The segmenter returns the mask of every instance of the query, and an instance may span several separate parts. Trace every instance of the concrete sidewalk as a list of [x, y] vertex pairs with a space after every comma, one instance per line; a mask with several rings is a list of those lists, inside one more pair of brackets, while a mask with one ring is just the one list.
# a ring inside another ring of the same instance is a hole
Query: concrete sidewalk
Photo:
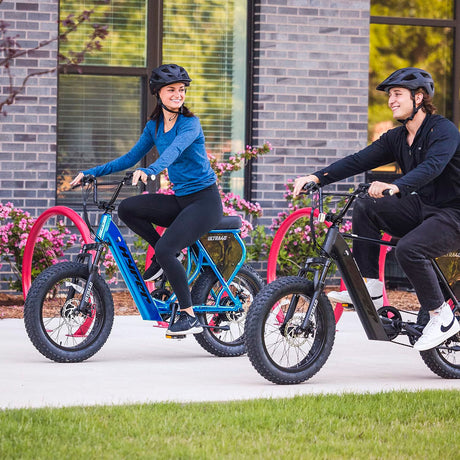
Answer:
[[338, 325], [336, 341], [329, 360], [320, 372], [304, 384], [288, 386], [277, 386], [263, 379], [252, 367], [247, 357], [231, 358], [217, 358], [204, 351], [192, 337], [179, 341], [164, 339], [164, 330], [152, 327], [150, 322], [142, 320], [139, 316], [117, 317], [110, 337], [100, 352], [86, 362], [75, 364], [60, 364], [49, 361], [36, 351], [26, 334], [22, 320], [9, 319], [0, 321], [0, 408], [114, 404], [169, 401], [220, 401], [244, 399], [289, 397], [306, 394], [356, 392], [373, 392], [397, 390], [442, 389], [460, 389], [460, 380], [444, 380], [432, 373], [425, 365], [417, 352], [410, 348], [384, 342], [368, 341], [355, 312], [345, 312]]

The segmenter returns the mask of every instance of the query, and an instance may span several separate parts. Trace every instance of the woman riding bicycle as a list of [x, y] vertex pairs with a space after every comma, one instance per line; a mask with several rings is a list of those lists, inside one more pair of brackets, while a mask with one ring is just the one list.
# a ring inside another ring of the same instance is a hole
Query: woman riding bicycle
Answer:
[[[190, 245], [218, 224], [223, 215], [222, 204], [216, 182], [216, 176], [210, 165], [205, 148], [205, 139], [199, 119], [184, 105], [186, 90], [192, 80], [184, 68], [175, 64], [166, 64], [153, 69], [149, 83], [151, 92], [157, 99], [157, 104], [139, 140], [128, 153], [108, 163], [81, 172], [70, 182], [72, 186], [80, 183], [84, 175], [102, 176], [127, 169], [133, 166], [155, 146], [159, 154], [159, 158], [146, 168], [140, 168], [135, 171], [133, 177], [133, 185], [137, 185], [139, 180], [146, 183], [149, 176], [156, 176], [167, 167], [170, 180], [173, 184], [174, 195], [152, 194], [143, 194], [128, 198], [121, 202], [118, 209], [118, 215], [129, 228], [148, 242], [155, 250], [155, 255], [143, 277], [145, 281], [155, 280], [164, 272], [178, 299], [181, 317], [167, 330], [167, 335], [195, 334], [202, 332], [203, 328], [193, 312], [191, 296], [185, 270], [180, 261], [181, 250]], [[158, 225], [168, 228], [161, 237], [152, 225]]]
[[[418, 68], [403, 68], [394, 72], [378, 86], [376, 90], [385, 91], [389, 95], [388, 104], [394, 116], [402, 125], [387, 132], [363, 150], [339, 160], [318, 172], [295, 179], [294, 196], [298, 195], [306, 183], [315, 182], [323, 186], [395, 161], [401, 168], [403, 175], [392, 183], [374, 181], [369, 188], [370, 200], [357, 200], [353, 212], [353, 232], [364, 237], [379, 238], [381, 231], [400, 238], [396, 248], [396, 257], [416, 292], [421, 306], [421, 313], [429, 312], [429, 321], [414, 348], [421, 351], [436, 347], [460, 331], [460, 326], [446, 302], [430, 260], [460, 248], [460, 133], [455, 125], [440, 115], [435, 115], [436, 109], [433, 105], [434, 83], [430, 73]], [[366, 285], [377, 307], [383, 292], [383, 284], [378, 281], [378, 262], [379, 246], [356, 240], [353, 245], [354, 255], [362, 275], [368, 279]], [[329, 293], [329, 300], [342, 303], [352, 303], [347, 291]], [[391, 196], [382, 195], [385, 189], [390, 189]]]

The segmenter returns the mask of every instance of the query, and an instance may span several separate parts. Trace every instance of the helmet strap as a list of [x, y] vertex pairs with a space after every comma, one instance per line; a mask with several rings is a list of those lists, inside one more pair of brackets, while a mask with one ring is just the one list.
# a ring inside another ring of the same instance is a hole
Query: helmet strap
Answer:
[[168, 108], [161, 102], [160, 103], [161, 107], [165, 110], [171, 113], [176, 114], [181, 114], [182, 112], [182, 106], [180, 107], [178, 111], [174, 111]]
[[163, 103], [159, 95], [157, 93], [157, 102], [162, 108], [163, 109], [171, 113], [175, 114], [179, 114], [183, 113], [183, 105], [180, 107], [178, 111], [174, 111], [166, 107]]
[[405, 126], [409, 121], [413, 120], [413, 119], [417, 113], [423, 106], [423, 101], [422, 99], [422, 103], [417, 106], [416, 107], [415, 96], [415, 91], [413, 90], [411, 90], [412, 97], [413, 103], [413, 110], [411, 116], [405, 119], [399, 119], [397, 120]]

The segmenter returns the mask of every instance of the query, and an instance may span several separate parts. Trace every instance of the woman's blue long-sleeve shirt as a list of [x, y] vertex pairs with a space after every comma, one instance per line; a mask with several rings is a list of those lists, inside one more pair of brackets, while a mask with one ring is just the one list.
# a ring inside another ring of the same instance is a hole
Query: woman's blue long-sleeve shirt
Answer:
[[210, 165], [205, 148], [205, 138], [198, 118], [179, 115], [173, 128], [165, 133], [163, 119], [161, 119], [156, 133], [156, 121], [148, 121], [140, 138], [133, 148], [126, 154], [108, 163], [83, 171], [84, 175], [89, 174], [97, 177], [124, 170], [133, 166], [150, 151], [155, 144], [159, 154], [159, 158], [146, 168], [138, 168], [150, 175], [156, 175], [168, 168], [168, 174], [173, 186], [173, 190], [177, 196], [188, 195], [204, 189], [216, 182], [216, 176]]

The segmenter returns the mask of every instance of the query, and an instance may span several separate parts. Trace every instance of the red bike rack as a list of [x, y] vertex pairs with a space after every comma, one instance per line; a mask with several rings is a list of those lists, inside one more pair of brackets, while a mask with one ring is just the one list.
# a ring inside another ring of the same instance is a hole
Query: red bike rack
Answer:
[[43, 226], [48, 220], [50, 218], [57, 215], [61, 215], [70, 219], [77, 227], [85, 243], [88, 244], [93, 242], [88, 228], [82, 217], [73, 210], [64, 206], [56, 206], [50, 208], [42, 213], [37, 219], [32, 227], [25, 246], [23, 259], [22, 272], [22, 279], [23, 297], [25, 299], [30, 288], [31, 282], [32, 262], [36, 241]]
[[[269, 253], [267, 267], [267, 283], [273, 282], [276, 278], [276, 271], [277, 261], [282, 242], [286, 234], [292, 225], [300, 218], [310, 216], [311, 211], [311, 207], [297, 209], [284, 220], [275, 234]], [[380, 248], [379, 261], [379, 280], [384, 282], [384, 273], [385, 263], [387, 251], [387, 247], [382, 245]], [[343, 308], [342, 304], [337, 304], [334, 310], [335, 321], [338, 322], [343, 312]], [[388, 300], [384, 283], [383, 294], [384, 305], [389, 305]], [[382, 238], [383, 241], [390, 241], [392, 236], [384, 234]], [[345, 285], [341, 279], [340, 290], [345, 290]], [[317, 217], [319, 213], [319, 209], [314, 209], [314, 216]], [[332, 223], [326, 222], [324, 223], [329, 227]]]

